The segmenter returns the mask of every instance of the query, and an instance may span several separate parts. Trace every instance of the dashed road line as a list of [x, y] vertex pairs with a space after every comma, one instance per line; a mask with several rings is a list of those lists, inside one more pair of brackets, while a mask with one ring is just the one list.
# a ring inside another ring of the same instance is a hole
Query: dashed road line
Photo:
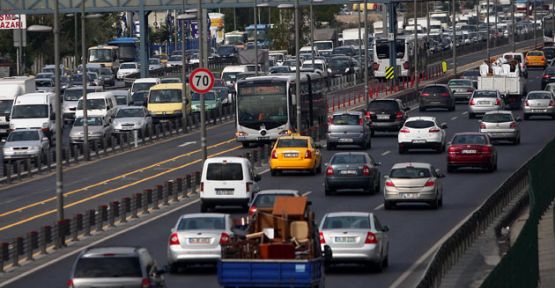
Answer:
[[388, 150], [384, 152], [380, 155], [385, 156], [387, 155], [392, 152], [389, 150]]

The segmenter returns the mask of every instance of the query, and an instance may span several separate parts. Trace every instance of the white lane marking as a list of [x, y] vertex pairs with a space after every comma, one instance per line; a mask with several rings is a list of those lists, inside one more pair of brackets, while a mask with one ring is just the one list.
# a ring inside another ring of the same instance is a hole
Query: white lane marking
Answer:
[[184, 147], [195, 144], [198, 142], [196, 141], [188, 141], [190, 142], [186, 142], [182, 144], [178, 145], [178, 147]]
[[136, 225], [123, 229], [115, 233], [102, 238], [96, 241], [78, 249], [66, 253], [57, 258], [47, 262], [41, 265], [20, 274], [4, 282], [0, 283], [0, 287], [6, 286], [46, 267], [55, 264], [84, 250], [91, 247], [96, 246], [101, 243], [126, 233], [136, 229], [166, 216], [184, 208], [192, 205], [199, 202], [201, 199], [197, 199], [183, 205], [179, 205], [171, 210], [167, 211], [149, 219], [142, 221], [139, 219]]
[[461, 115], [467, 115], [468, 113], [466, 110], [465, 112], [461, 113]]
[[392, 152], [389, 150], [388, 150], [384, 152], [380, 155], [385, 156], [387, 155]]
[[380, 205], [374, 208], [373, 210], [379, 210], [383, 208], [384, 206], [384, 204], [380, 204]]
[[308, 191], [304, 193], [300, 196], [307, 196], [311, 194], [312, 192], [313, 191]]
[[451, 118], [451, 120], [455, 120], [459, 117], [457, 116], [455, 116]]

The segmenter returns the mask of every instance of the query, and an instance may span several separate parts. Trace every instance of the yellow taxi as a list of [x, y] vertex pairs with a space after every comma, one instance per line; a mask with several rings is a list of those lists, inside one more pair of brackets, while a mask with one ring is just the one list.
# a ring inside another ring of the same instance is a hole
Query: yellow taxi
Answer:
[[282, 136], [277, 139], [273, 147], [269, 163], [272, 176], [277, 176], [282, 170], [307, 170], [311, 172], [311, 174], [321, 173], [322, 167], [322, 158], [320, 150], [320, 145], [316, 144], [312, 138], [308, 136], [302, 136], [296, 133], [288, 136]]
[[547, 64], [547, 62], [544, 54], [543, 51], [539, 51], [535, 50], [536, 51], [531, 51], [527, 53], [525, 58], [527, 67], [545, 67]]

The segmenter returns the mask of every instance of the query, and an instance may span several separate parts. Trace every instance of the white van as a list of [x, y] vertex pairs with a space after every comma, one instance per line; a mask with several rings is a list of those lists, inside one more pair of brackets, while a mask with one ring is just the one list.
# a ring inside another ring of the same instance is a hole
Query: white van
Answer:
[[[73, 121], [75, 118], [76, 108], [79, 100], [83, 94], [83, 86], [74, 86], [64, 90], [63, 95], [63, 101], [62, 105], [63, 109], [63, 119], [69, 121]], [[96, 92], [103, 92], [103, 86], [88, 86], [87, 89], [88, 94]]]
[[50, 140], [55, 133], [55, 93], [28, 93], [16, 97], [10, 115], [10, 130], [25, 129], [41, 129]]
[[[248, 65], [229, 65], [231, 66], [226, 66], [222, 71], [221, 75], [221, 79], [225, 82], [226, 86], [231, 87], [233, 87], [235, 83], [237, 78], [237, 74], [248, 72], [250, 71]], [[253, 67], [254, 69], [254, 64]]]
[[8, 77], [0, 78], [0, 135], [7, 135], [9, 131], [9, 121], [8, 121], [14, 101], [16, 97], [28, 93], [34, 93], [36, 90], [35, 84], [34, 77], [24, 76], [16, 76], [12, 77]]
[[139, 78], [134, 81], [131, 87], [130, 92], [130, 96], [131, 96], [137, 91], [149, 91], [150, 88], [155, 85], [160, 84], [160, 78]]
[[[87, 116], [100, 116], [104, 117], [110, 123], [112, 115], [116, 112], [117, 103], [115, 98], [113, 94], [109, 92], [99, 92], [91, 93], [87, 94]], [[78, 102], [75, 117], [83, 117], [83, 98], [81, 97]]]
[[259, 191], [258, 181], [260, 181], [260, 175], [255, 175], [249, 160], [239, 157], [214, 157], [206, 160], [203, 165], [200, 189], [201, 212], [206, 212], [217, 205], [234, 206], [240, 206], [247, 210], [251, 197]]

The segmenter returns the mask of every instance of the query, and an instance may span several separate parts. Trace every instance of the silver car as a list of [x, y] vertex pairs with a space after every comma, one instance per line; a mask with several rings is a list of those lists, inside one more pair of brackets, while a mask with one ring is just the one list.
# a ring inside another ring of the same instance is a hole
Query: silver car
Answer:
[[449, 80], [448, 85], [450, 89], [451, 89], [456, 101], [468, 101], [470, 98], [475, 89], [472, 80], [466, 79], [451, 79], [453, 80]]
[[149, 113], [144, 107], [140, 106], [130, 106], [128, 107], [120, 107], [114, 115], [112, 122], [113, 133], [130, 132], [128, 131], [138, 130], [143, 133], [147, 131], [152, 124], [152, 118]]
[[[101, 141], [104, 139], [108, 138], [111, 134], [112, 129], [110, 124], [102, 117], [93, 117], [88, 117], [87, 121], [88, 127], [88, 141]], [[84, 132], [83, 127], [84, 123], [83, 118], [80, 117], [75, 119], [73, 126], [70, 131], [69, 135], [71, 144], [76, 144], [84, 142]]]
[[330, 117], [327, 134], [327, 147], [329, 151], [335, 148], [339, 145], [357, 145], [364, 149], [371, 148], [371, 133], [369, 124], [361, 111], [350, 111], [348, 112], [339, 112], [335, 113]]
[[501, 95], [498, 91], [494, 90], [475, 90], [471, 97], [469, 101], [468, 110], [468, 118], [471, 119], [475, 118], [477, 114], [483, 114], [490, 111], [503, 110], [503, 99]]
[[16, 130], [11, 132], [5, 140], [3, 140], [4, 144], [3, 151], [3, 157], [4, 161], [8, 161], [16, 159], [20, 159], [36, 157], [40, 155], [46, 155], [49, 148], [49, 139], [43, 134], [42, 130], [26, 129]]
[[384, 193], [384, 209], [388, 210], [394, 208], [397, 203], [406, 202], [422, 202], [429, 203], [435, 210], [443, 205], [443, 186], [440, 180], [444, 175], [438, 170], [428, 163], [409, 162], [407, 163], [398, 163], [393, 166], [389, 175], [385, 176]]
[[527, 120], [533, 116], [549, 116], [553, 119], [555, 119], [555, 98], [553, 93], [548, 91], [532, 91], [528, 93], [528, 94], [524, 102], [524, 119]]
[[492, 141], [499, 140], [508, 140], [515, 144], [520, 144], [520, 128], [518, 122], [521, 121], [519, 117], [514, 117], [511, 111], [491, 111], [486, 113], [480, 121], [480, 132], [488, 135]]
[[67, 287], [76, 288], [107, 287], [136, 288], [153, 287], [165, 287], [164, 269], [160, 269], [156, 262], [147, 249], [139, 247], [99, 247], [84, 250], [77, 258], [71, 271], [70, 278], [67, 282]]
[[177, 272], [180, 265], [191, 263], [214, 263], [221, 259], [221, 245], [228, 243], [233, 234], [231, 230], [232, 222], [229, 214], [215, 213], [194, 213], [181, 216], [174, 227], [171, 230], [167, 250], [169, 269], [171, 273]]
[[53, 92], [54, 90], [54, 80], [50, 78], [36, 78], [35, 80], [35, 84], [37, 92], [47, 93], [49, 92]]
[[319, 226], [321, 247], [323, 251], [326, 244], [331, 248], [332, 256], [329, 264], [338, 263], [368, 263], [373, 265], [376, 270], [380, 271], [388, 265], [389, 239], [387, 233], [389, 230], [388, 226], [381, 224], [377, 217], [373, 213], [363, 212], [333, 212], [325, 215], [321, 221]]

